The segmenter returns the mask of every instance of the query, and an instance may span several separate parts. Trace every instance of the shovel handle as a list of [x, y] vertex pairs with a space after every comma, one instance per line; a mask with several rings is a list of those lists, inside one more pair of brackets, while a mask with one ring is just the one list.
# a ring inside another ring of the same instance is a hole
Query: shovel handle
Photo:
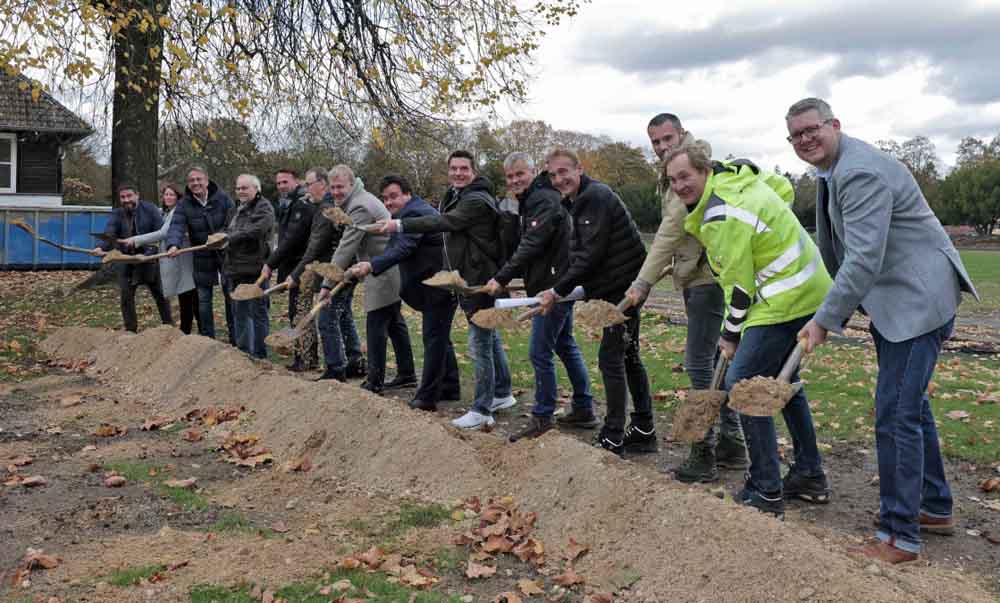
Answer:
[[632, 299], [626, 297], [620, 301], [616, 306], [617, 310], [623, 313], [627, 310], [632, 306]]
[[805, 353], [805, 344], [804, 340], [799, 340], [797, 344], [785, 362], [777, 379], [789, 384], [792, 375], [798, 367]]
[[265, 290], [264, 291], [264, 295], [266, 296], [271, 294], [289, 288], [289, 281], [284, 281], [276, 285]]
[[260, 287], [265, 281], [268, 277], [268, 275], [263, 273], [262, 273], [255, 282], [254, 285], [258, 287]]
[[720, 353], [714, 369], [712, 380], [709, 389], [712, 390], [719, 390], [730, 361], [728, 357]]
[[522, 322], [534, 317], [542, 312], [542, 308], [539, 304], [539, 306], [534, 307], [527, 311], [517, 316], [516, 319], [517, 321]]

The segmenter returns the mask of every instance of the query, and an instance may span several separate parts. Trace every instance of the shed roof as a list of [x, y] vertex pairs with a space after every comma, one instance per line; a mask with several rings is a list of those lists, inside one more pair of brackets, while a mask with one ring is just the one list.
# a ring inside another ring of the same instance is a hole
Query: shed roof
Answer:
[[0, 68], [0, 131], [35, 131], [67, 134], [70, 138], [80, 139], [92, 133], [94, 129], [87, 123], [48, 94], [42, 91], [37, 100], [32, 97], [33, 80], [21, 75], [11, 75]]

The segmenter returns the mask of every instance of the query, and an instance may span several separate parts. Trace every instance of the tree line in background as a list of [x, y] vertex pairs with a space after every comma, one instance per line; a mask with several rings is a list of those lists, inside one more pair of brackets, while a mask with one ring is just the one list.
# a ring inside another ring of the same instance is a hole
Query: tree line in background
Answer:
[[[414, 129], [386, 130], [386, 134], [358, 141], [333, 122], [315, 115], [286, 127], [286, 142], [281, 149], [264, 150], [249, 126], [233, 118], [195, 121], [191, 128], [168, 124], [159, 131], [159, 178], [183, 184], [185, 169], [193, 163], [204, 165], [219, 184], [230, 189], [238, 174], [247, 171], [261, 176], [264, 196], [275, 197], [273, 171], [284, 166], [303, 172], [310, 167], [348, 163], [371, 188], [387, 173], [400, 173], [409, 178], [418, 194], [432, 202], [442, 198], [447, 186], [444, 159], [451, 150], [464, 147], [476, 154], [481, 173], [495, 183], [498, 193], [504, 194], [503, 158], [513, 149], [529, 153], [540, 165], [547, 150], [557, 145], [577, 150], [588, 174], [611, 185], [620, 194], [642, 230], [654, 230], [660, 221], [660, 201], [656, 194], [658, 168], [643, 149], [602, 136], [568, 130], [559, 130], [542, 121], [519, 120], [497, 127], [483, 122], [467, 125], [428, 120]], [[956, 167], [944, 177], [935, 147], [927, 137], [919, 136], [903, 142], [879, 141], [878, 146], [909, 166], [936, 214], [944, 224], [973, 226], [982, 235], [1000, 226], [1000, 134], [989, 142], [968, 136], [959, 144]], [[64, 164], [67, 204], [110, 204], [110, 167], [100, 164], [94, 143], [85, 141], [67, 148]], [[795, 213], [807, 228], [815, 227], [816, 174], [810, 170], [800, 175], [784, 172], [796, 187]]]

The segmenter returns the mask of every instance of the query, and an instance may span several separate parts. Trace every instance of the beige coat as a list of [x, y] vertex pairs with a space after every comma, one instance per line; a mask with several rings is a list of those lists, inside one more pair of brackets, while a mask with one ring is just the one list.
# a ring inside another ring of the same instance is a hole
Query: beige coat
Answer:
[[[677, 195], [669, 188], [669, 184], [661, 177], [662, 202], [661, 200], [662, 219], [634, 285], [647, 292], [656, 282], [663, 269], [673, 263], [674, 268], [673, 277], [675, 289], [680, 290], [696, 286], [714, 283], [715, 281], [704, 254], [704, 247], [692, 236], [684, 230], [684, 222], [688, 214], [687, 208]], [[700, 146], [710, 157], [712, 149], [707, 142], [696, 139], [688, 132], [681, 144], [694, 144]]]

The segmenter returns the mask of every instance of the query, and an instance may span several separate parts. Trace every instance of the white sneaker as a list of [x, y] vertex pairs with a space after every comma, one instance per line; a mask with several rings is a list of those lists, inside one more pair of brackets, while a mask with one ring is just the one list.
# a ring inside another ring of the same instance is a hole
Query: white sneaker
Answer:
[[494, 425], [495, 421], [492, 416], [484, 415], [474, 410], [470, 410], [464, 415], [451, 421], [453, 426], [463, 429], [477, 429]]
[[508, 395], [507, 397], [501, 398], [494, 398], [490, 408], [491, 412], [495, 412], [513, 407], [517, 402], [513, 395]]

